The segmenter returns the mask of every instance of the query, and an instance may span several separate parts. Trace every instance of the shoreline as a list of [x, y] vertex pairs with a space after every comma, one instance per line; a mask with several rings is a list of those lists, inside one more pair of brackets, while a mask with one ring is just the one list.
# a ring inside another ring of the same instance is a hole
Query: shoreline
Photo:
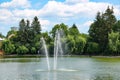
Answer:
[[[29, 58], [42, 57], [46, 57], [43, 55], [36, 54], [30, 55], [31, 54], [23, 55], [19, 55], [14, 54], [10, 55], [0, 55], [0, 58]], [[96, 58], [120, 58], [120, 56], [109, 56], [95, 55], [91, 56], [87, 55], [65, 55], [62, 57], [83, 57]], [[49, 56], [52, 57], [54, 56]]]
[[4, 55], [0, 56], [0, 58], [31, 58], [38, 57], [42, 57], [42, 56], [37, 54], [35, 55], [19, 55], [13, 54], [11, 55]]

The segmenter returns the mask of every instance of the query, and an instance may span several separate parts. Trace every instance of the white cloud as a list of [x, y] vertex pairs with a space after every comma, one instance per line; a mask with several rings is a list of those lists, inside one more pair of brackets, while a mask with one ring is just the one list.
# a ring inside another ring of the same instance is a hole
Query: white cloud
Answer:
[[5, 25], [7, 25], [7, 27], [10, 27], [15, 25], [18, 24], [21, 18], [22, 17], [18, 17], [14, 16], [14, 14], [11, 10], [5, 9], [0, 9], [0, 24], [2, 24], [2, 26]]
[[41, 19], [39, 20], [42, 26], [45, 26], [43, 25], [48, 26], [50, 23], [50, 21], [48, 20]]
[[[68, 25], [75, 22], [76, 23], [78, 23], [78, 21], [75, 21], [75, 18], [82, 20], [84, 18], [94, 19], [98, 11], [103, 12], [105, 11], [108, 6], [113, 6], [114, 8], [115, 16], [120, 17], [120, 5], [114, 5], [109, 3], [105, 3], [99, 2], [100, 3], [95, 2], [91, 2], [88, 0], [67, 0], [64, 2], [58, 2], [54, 0], [51, 0], [46, 3], [42, 8], [38, 9], [32, 9], [32, 6], [31, 5], [29, 0], [13, 0], [10, 2], [5, 2], [0, 4], [0, 24], [9, 24], [9, 26], [15, 26], [12, 24], [18, 24], [19, 22], [22, 18], [27, 19], [29, 19], [31, 21], [33, 20], [34, 16], [38, 16], [41, 24], [42, 25], [42, 29], [47, 30], [49, 25], [51, 26], [52, 25], [55, 23], [62, 22], [69, 23]], [[83, 31], [87, 32], [88, 28], [89, 30], [89, 25], [90, 25], [92, 21], [88, 21], [80, 25], [79, 26], [80, 32]], [[14, 8], [15, 9], [10, 9], [10, 8]], [[73, 4], [68, 4], [71, 3]], [[29, 8], [30, 6], [31, 8]], [[74, 22], [73, 20], [74, 18]], [[68, 21], [70, 22], [67, 22]]]
[[61, 16], [62, 17], [69, 16], [73, 15], [71, 13], [67, 12], [67, 10], [69, 7], [69, 6], [64, 4], [64, 3], [53, 1], [49, 1], [40, 11], [40, 15], [47, 16]]
[[[49, 22], [51, 21], [40, 18], [38, 12], [40, 11], [34, 10], [27, 10], [29, 9], [21, 10], [15, 10], [11, 11], [7, 9], [0, 9], [0, 14], [1, 12], [0, 17], [0, 24], [4, 24], [2, 25], [6, 24], [5, 25], [9, 24], [9, 26], [7, 27], [16, 26], [14, 25], [18, 26], [20, 20], [23, 18], [26, 20], [28, 20], [26, 19], [30, 20], [31, 23], [33, 20], [34, 16], [38, 16], [39, 18], [40, 24], [41, 22], [42, 29], [47, 30], [46, 26], [47, 26], [51, 23]], [[0, 29], [3, 29], [2, 26]]]
[[4, 9], [0, 9], [0, 23], [4, 23], [5, 24], [11, 22], [9, 23], [15, 22], [11, 20], [14, 18], [14, 17], [10, 10]]
[[[63, 2], [49, 1], [44, 7], [38, 10], [32, 9], [22, 9], [24, 10], [16, 9], [11, 11], [7, 10], [7, 9], [3, 11], [4, 10], [0, 10], [0, 12], [3, 14], [0, 14], [0, 18], [2, 19], [6, 18], [15, 17], [28, 18], [36, 16], [43, 17], [49, 17], [47, 18], [52, 17], [52, 18], [55, 17], [55, 18], [58, 17], [56, 18], [67, 19], [67, 20], [70, 19], [72, 17], [87, 17], [92, 18], [90, 17], [95, 17], [96, 13], [99, 11], [104, 12], [108, 5], [111, 6], [112, 6], [112, 4], [106, 3], [97, 3], [93, 2], [81, 3], [77, 3], [72, 5], [66, 4]], [[115, 15], [116, 15], [120, 16], [120, 8], [118, 6], [114, 6]], [[11, 3], [15, 1], [16, 0], [12, 0], [14, 1], [11, 1]], [[81, 0], [79, 1], [83, 1], [85, 0]], [[74, 0], [77, 1], [79, 0]], [[4, 4], [3, 2], [2, 4]]]
[[49, 24], [50, 26], [50, 21], [48, 20], [41, 19], [39, 20], [43, 31], [49, 30], [48, 29]]
[[11, 0], [13, 1], [1, 3], [0, 6], [0, 7], [5, 8], [29, 8], [31, 5], [29, 1], [27, 0]]
[[71, 3], [69, 4], [80, 3], [89, 2], [89, 0], [66, 0], [65, 3]]
[[80, 17], [80, 16], [85, 17], [94, 17], [98, 11], [103, 12], [105, 11], [108, 6], [114, 6], [115, 15], [118, 15], [118, 13], [120, 10], [116, 5], [113, 5], [109, 3], [99, 3], [93, 2], [79, 3], [74, 4], [70, 5], [63, 2], [49, 1], [43, 8], [39, 10], [40, 15], [43, 16], [51, 16], [55, 17], [53, 16], [64, 17], [77, 17], [75, 16]]
[[14, 16], [19, 17], [28, 17], [29, 18], [30, 17], [39, 16], [39, 10], [26, 9], [22, 10], [17, 9], [12, 11], [14, 15]]
[[94, 22], [92, 21], [88, 21], [84, 23], [83, 26], [88, 26], [88, 27]]
[[13, 15], [9, 10], [5, 9], [0, 9], [0, 21], [7, 19], [13, 16]]
[[78, 28], [79, 29], [81, 33], [87, 33], [91, 24], [94, 22], [92, 21], [86, 21], [86, 22], [82, 24], [77, 24], [79, 25]]
[[120, 17], [120, 6], [116, 6], [114, 9], [114, 12], [117, 17]]

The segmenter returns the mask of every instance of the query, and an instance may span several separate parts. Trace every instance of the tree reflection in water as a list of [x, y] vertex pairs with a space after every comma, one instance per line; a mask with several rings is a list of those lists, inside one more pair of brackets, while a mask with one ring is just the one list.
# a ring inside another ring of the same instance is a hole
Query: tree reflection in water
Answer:
[[109, 75], [96, 75], [94, 79], [92, 80], [114, 80], [113, 76]]

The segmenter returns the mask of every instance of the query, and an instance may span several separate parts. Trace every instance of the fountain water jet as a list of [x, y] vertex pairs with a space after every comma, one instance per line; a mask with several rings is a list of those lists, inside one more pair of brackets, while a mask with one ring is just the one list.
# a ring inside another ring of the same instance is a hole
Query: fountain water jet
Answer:
[[[63, 55], [63, 53], [61, 41], [61, 35], [62, 29], [58, 30], [57, 30], [55, 34], [54, 47], [54, 70], [58, 69], [57, 68], [57, 59], [58, 55], [61, 56]], [[59, 52], [59, 50], [60, 50], [60, 51]]]
[[47, 51], [46, 43], [43, 37], [41, 39], [44, 50], [46, 57], [46, 59], [49, 72], [50, 71], [50, 67], [49, 60], [48, 49]]
[[[61, 39], [61, 38], [63, 35], [62, 36], [63, 32], [61, 28], [60, 30], [57, 30], [55, 34], [54, 45], [54, 57], [53, 70], [57, 70], [57, 60], [58, 62], [57, 58], [58, 60], [58, 56], [63, 56], [62, 44]], [[48, 69], [50, 72], [51, 68], [50, 70], [49, 58], [47, 49], [45, 41], [43, 37], [41, 39], [43, 46], [46, 57]]]

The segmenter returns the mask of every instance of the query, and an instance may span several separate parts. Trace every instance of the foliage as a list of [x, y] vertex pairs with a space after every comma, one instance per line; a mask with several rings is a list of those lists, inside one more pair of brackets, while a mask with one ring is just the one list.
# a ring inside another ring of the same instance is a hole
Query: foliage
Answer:
[[80, 36], [79, 36], [75, 38], [75, 45], [77, 52], [76, 50], [77, 54], [81, 54], [83, 51], [86, 44], [86, 39]]
[[115, 32], [119, 32], [120, 34], [120, 20], [118, 20], [113, 27], [112, 31], [113, 30]]
[[69, 35], [79, 35], [79, 31], [76, 25], [74, 23], [73, 25], [70, 29], [69, 27]]
[[55, 42], [51, 41], [48, 46], [48, 50], [50, 55], [53, 55], [54, 51], [54, 43]]
[[[109, 51], [111, 51], [109, 53], [114, 53], [113, 55], [118, 55], [118, 51], [119, 51], [119, 44], [120, 44], [120, 40], [119, 40], [119, 33], [117, 32], [117, 33], [112, 32], [111, 34], [109, 34], [109, 44], [108, 44]], [[116, 53], [116, 54], [115, 54]]]
[[13, 45], [9, 40], [6, 40], [2, 42], [2, 49], [6, 52], [4, 53], [9, 54], [14, 53], [15, 49], [14, 43]]
[[99, 52], [104, 52], [109, 42], [108, 35], [110, 33], [111, 33], [113, 26], [116, 22], [116, 19], [114, 15], [113, 8], [110, 9], [109, 6], [106, 11], [104, 11], [106, 12], [101, 14], [99, 11], [97, 14], [96, 19], [93, 24], [92, 23], [89, 30], [89, 34], [91, 38], [92, 36], [92, 41], [98, 43], [100, 46], [101, 51]]
[[36, 53], [36, 49], [37, 48], [33, 47], [31, 49], [31, 54], [32, 54]]
[[68, 47], [69, 53], [70, 54], [74, 53], [75, 47], [75, 41], [73, 37], [74, 36], [69, 35], [68, 34], [66, 43]]
[[31, 25], [31, 27], [33, 31], [33, 35], [40, 34], [41, 28], [40, 22], [39, 21], [37, 17], [38, 16], [35, 16]]
[[6, 36], [2, 35], [2, 34], [1, 32], [0, 34], [0, 38], [4, 38]]
[[17, 54], [20, 55], [26, 54], [28, 52], [28, 48], [27, 48], [24, 46], [19, 46], [16, 50]]
[[62, 29], [63, 30], [63, 34], [66, 35], [68, 34], [68, 26], [63, 23], [59, 24], [57, 24], [53, 27], [51, 32], [50, 33], [54, 39], [55, 35], [56, 30]]
[[120, 40], [117, 44], [117, 50], [119, 51], [117, 51], [119, 54], [120, 56]]
[[42, 36], [45, 40], [47, 44], [50, 44], [51, 41], [53, 41], [51, 37], [49, 36], [48, 32], [44, 32], [40, 34], [42, 35]]
[[68, 35], [67, 38], [67, 42], [66, 43], [68, 47], [69, 51], [69, 53], [74, 54], [78, 54], [76, 55], [81, 54], [82, 54], [83, 51], [86, 44], [86, 39], [83, 37], [79, 35], [76, 37], [75, 37], [72, 35]]
[[91, 53], [95, 55], [96, 53], [96, 56], [98, 52], [99, 54], [100, 49], [99, 48], [99, 44], [94, 42], [88, 42], [87, 44], [87, 48], [86, 52], [88, 52], [91, 56]]

